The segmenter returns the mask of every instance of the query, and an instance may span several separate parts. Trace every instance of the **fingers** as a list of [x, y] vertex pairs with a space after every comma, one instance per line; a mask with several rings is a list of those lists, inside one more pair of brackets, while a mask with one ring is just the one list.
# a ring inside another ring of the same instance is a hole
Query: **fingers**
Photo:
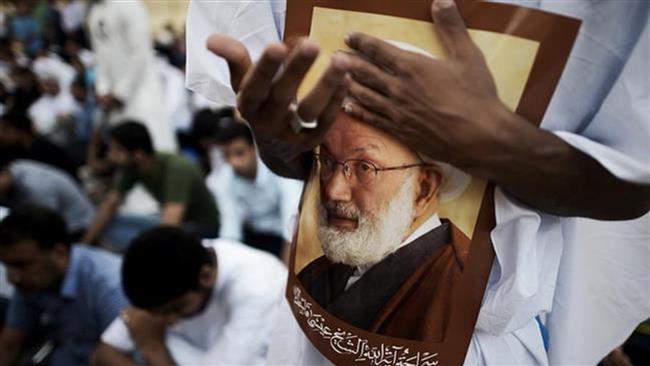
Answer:
[[364, 107], [353, 101], [345, 104], [344, 109], [345, 113], [368, 124], [388, 132], [392, 131], [395, 127], [394, 123], [385, 117], [381, 115], [366, 109]]
[[[332, 58], [328, 67], [312, 90], [300, 101], [297, 112], [300, 117], [304, 120], [313, 120], [319, 117], [331, 103], [332, 99], [339, 93], [342, 86], [346, 68], [345, 58], [339, 54], [335, 54]], [[340, 108], [341, 95], [339, 103], [337, 108]]]
[[206, 46], [210, 51], [226, 60], [228, 64], [230, 72], [231, 84], [233, 90], [238, 91], [242, 80], [247, 71], [251, 65], [251, 60], [247, 50], [243, 44], [231, 37], [220, 34], [214, 34], [209, 36], [207, 41]]
[[317, 128], [314, 132], [320, 137], [324, 136], [327, 131], [334, 121], [337, 115], [342, 112], [341, 106], [347, 91], [346, 85], [340, 85], [338, 90], [331, 99], [328, 105], [320, 116], [319, 119], [319, 123]]
[[389, 74], [357, 55], [348, 53], [343, 56], [347, 58], [346, 63], [348, 66], [348, 71], [352, 78], [357, 82], [382, 94], [391, 95], [390, 85], [395, 83], [395, 77]]
[[267, 47], [256, 64], [249, 71], [242, 82], [241, 91], [238, 96], [238, 105], [244, 116], [258, 110], [262, 104], [266, 101], [274, 79], [276, 74], [282, 63], [286, 59], [288, 51], [285, 45], [278, 43], [273, 43]]
[[439, 35], [443, 44], [446, 48], [451, 58], [463, 57], [474, 51], [476, 47], [470, 37], [464, 22], [455, 4], [454, 0], [433, 0], [431, 8], [432, 17]]
[[294, 99], [298, 88], [304, 77], [318, 55], [319, 51], [318, 45], [312, 41], [305, 39], [292, 49], [284, 68], [274, 84], [271, 90], [269, 98], [271, 106], [276, 109], [288, 106]]
[[389, 109], [395, 104], [385, 96], [353, 80], [349, 81], [348, 95], [356, 101], [361, 106], [366, 110], [371, 111], [376, 114], [382, 115], [387, 118], [390, 119], [394, 112]]
[[354, 32], [345, 37], [345, 41], [348, 46], [362, 54], [371, 62], [381, 68], [394, 74], [400, 72], [398, 61], [401, 59], [403, 51], [396, 47], [386, 42], [362, 33]]

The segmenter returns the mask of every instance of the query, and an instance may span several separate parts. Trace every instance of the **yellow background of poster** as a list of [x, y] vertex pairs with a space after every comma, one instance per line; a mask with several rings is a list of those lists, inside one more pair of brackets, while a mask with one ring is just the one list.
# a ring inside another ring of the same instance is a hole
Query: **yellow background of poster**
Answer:
[[[298, 93], [299, 99], [311, 89], [325, 69], [334, 51], [348, 49], [343, 40], [346, 34], [357, 30], [384, 40], [409, 44], [427, 52], [435, 58], [442, 59], [446, 58], [446, 52], [435, 32], [433, 23], [390, 16], [318, 7], [314, 7], [310, 32], [310, 37], [320, 45], [321, 52], [302, 84]], [[500, 99], [512, 110], [515, 110], [522, 95], [536, 56], [539, 46], [538, 42], [518, 37], [493, 32], [469, 29], [470, 36], [484, 54], [488, 67], [493, 75]], [[302, 202], [297, 241], [295, 271], [299, 272], [311, 261], [323, 254], [316, 233], [316, 208], [320, 193], [319, 181], [316, 174], [312, 174], [306, 187]], [[459, 197], [438, 207], [439, 216], [450, 220], [471, 239], [486, 185], [483, 180], [473, 179], [468, 187]]]

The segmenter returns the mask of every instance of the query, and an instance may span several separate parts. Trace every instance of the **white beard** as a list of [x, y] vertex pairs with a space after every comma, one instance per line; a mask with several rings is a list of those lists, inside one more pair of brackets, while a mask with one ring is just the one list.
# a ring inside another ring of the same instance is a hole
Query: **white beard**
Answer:
[[[417, 174], [409, 176], [402, 186], [378, 216], [364, 215], [360, 213], [358, 208], [353, 203], [329, 202], [324, 205], [321, 201], [318, 206], [318, 235], [324, 254], [331, 262], [344, 264], [352, 266], [370, 266], [379, 262], [399, 248], [407, 233], [412, 221], [414, 213], [414, 190], [417, 180]], [[327, 211], [325, 205], [329, 209], [343, 214], [344, 216], [358, 218], [358, 227], [354, 230], [340, 229], [327, 225]]]

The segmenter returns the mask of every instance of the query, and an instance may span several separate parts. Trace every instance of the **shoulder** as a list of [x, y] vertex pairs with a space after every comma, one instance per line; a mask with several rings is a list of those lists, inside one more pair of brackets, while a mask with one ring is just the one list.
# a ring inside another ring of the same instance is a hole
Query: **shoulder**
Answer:
[[270, 254], [247, 246], [239, 242], [225, 239], [204, 240], [204, 245], [213, 248], [217, 256], [218, 270], [218, 275], [223, 283], [235, 282], [240, 283], [249, 283], [241, 288], [257, 288], [261, 284], [265, 287], [278, 288], [282, 287], [286, 278], [287, 270], [283, 263]]
[[[83, 245], [72, 245], [71, 250], [72, 260], [76, 261], [75, 265], [78, 267], [78, 273], [79, 279], [92, 286], [111, 286], [120, 285], [120, 278], [121, 258], [114, 254], [105, 250], [97, 248], [93, 248]], [[93, 288], [93, 290], [100, 290], [100, 288]]]
[[[36, 161], [26, 160], [17, 160], [10, 164], [10, 171], [14, 174], [19, 174], [27, 176], [46, 176], [49, 178], [61, 178], [58, 176], [62, 175], [54, 168], [44, 164]], [[48, 183], [48, 180], [43, 180], [40, 182], [44, 184]]]
[[156, 153], [156, 159], [164, 164], [171, 173], [181, 171], [187, 173], [200, 173], [199, 168], [186, 158], [182, 156], [177, 154], [167, 153]]

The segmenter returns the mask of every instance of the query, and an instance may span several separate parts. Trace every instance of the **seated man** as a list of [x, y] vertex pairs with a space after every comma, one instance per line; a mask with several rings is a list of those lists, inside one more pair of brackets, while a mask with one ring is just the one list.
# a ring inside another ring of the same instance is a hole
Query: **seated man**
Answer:
[[0, 202], [11, 208], [15, 208], [24, 205], [38, 205], [49, 208], [61, 214], [66, 223], [68, 232], [71, 239], [80, 238], [95, 214], [95, 209], [87, 197], [67, 174], [53, 167], [30, 160], [16, 160], [10, 163], [0, 157]]
[[251, 131], [243, 121], [230, 118], [223, 118], [218, 142], [231, 169], [225, 170], [219, 181], [215, 181], [212, 186], [221, 208], [229, 215], [224, 215], [220, 235], [222, 237], [239, 240], [256, 248], [267, 251], [280, 257], [285, 242], [291, 241], [291, 223], [293, 215], [297, 213], [302, 187], [301, 182], [280, 177], [273, 173], [259, 160]]
[[219, 239], [201, 242], [193, 235], [179, 228], [160, 227], [141, 234], [130, 245], [125, 255], [122, 271], [124, 290], [133, 307], [122, 313], [105, 332], [93, 356], [95, 366], [108, 365], [132, 365], [141, 357], [149, 365], [243, 365], [260, 364], [264, 362], [276, 306], [282, 298], [286, 270], [279, 261], [269, 255], [235, 242]]
[[16, 290], [10, 302], [4, 328], [0, 334], [0, 365], [12, 365], [21, 357], [43, 357], [49, 353], [51, 366], [88, 365], [89, 357], [101, 334], [120, 311], [128, 305], [119, 284], [120, 258], [107, 252], [82, 246], [72, 246], [68, 241], [64, 222], [57, 214], [45, 208], [25, 207], [13, 211], [0, 222], [0, 261], [6, 266], [9, 280], [15, 285]]
[[[111, 129], [108, 147], [108, 159], [120, 168], [115, 175], [114, 185], [101, 204], [98, 213], [85, 235], [83, 242], [91, 243], [100, 236], [106, 227], [113, 221], [109, 231], [105, 235], [107, 240], [122, 247], [126, 246], [130, 240], [143, 230], [161, 224], [180, 225], [203, 238], [212, 238], [217, 236], [219, 227], [219, 213], [214, 198], [206, 186], [198, 168], [181, 156], [168, 153], [158, 153], [154, 152], [151, 138], [145, 126], [137, 122], [126, 121]], [[121, 215], [113, 219], [124, 195], [138, 182], [142, 183], [146, 189], [161, 205], [162, 217], [138, 215]]]

